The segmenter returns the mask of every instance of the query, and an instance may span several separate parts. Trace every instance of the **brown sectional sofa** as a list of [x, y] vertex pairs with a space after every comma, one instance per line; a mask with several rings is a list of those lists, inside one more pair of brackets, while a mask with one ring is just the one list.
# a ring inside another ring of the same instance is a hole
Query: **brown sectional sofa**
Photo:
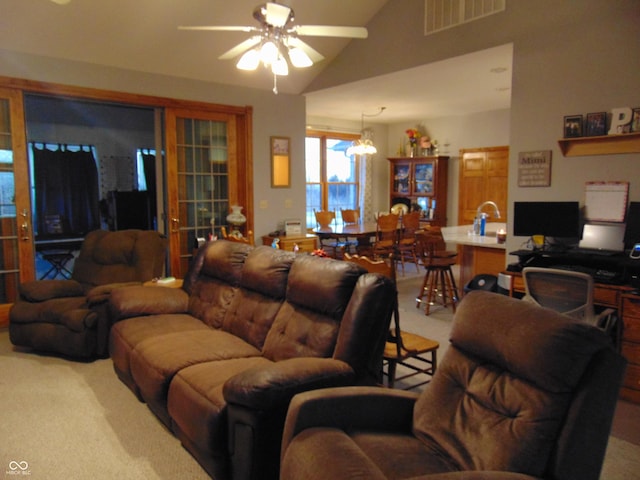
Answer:
[[129, 386], [174, 433], [211, 476], [217, 479], [274, 479], [278, 477], [281, 435], [290, 399], [298, 392], [333, 386], [377, 384], [381, 379], [382, 354], [391, 316], [395, 288], [388, 278], [370, 273], [351, 263], [219, 240], [208, 244], [199, 251], [181, 289], [161, 287], [131, 287], [114, 291], [109, 303], [116, 322], [111, 331], [110, 350], [115, 370], [122, 381]]

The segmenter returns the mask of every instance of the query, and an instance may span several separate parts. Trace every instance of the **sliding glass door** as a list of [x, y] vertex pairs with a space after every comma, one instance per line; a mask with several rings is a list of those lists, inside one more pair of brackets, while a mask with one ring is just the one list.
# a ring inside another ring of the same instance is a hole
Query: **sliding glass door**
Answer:
[[0, 326], [8, 324], [8, 308], [17, 298], [18, 283], [34, 279], [34, 263], [28, 169], [26, 155], [26, 144], [22, 96], [21, 92], [9, 89], [0, 88]]

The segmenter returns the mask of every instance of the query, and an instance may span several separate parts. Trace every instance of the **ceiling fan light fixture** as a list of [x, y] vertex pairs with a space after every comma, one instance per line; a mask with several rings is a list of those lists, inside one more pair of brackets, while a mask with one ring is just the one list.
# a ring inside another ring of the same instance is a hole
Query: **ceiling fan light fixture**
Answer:
[[287, 76], [289, 72], [288, 71], [288, 65], [285, 58], [281, 54], [276, 61], [271, 64], [272, 72], [276, 75], [283, 76]]
[[309, 56], [302, 49], [298, 47], [290, 48], [288, 52], [290, 60], [293, 66], [297, 68], [305, 68], [313, 65], [313, 62]]
[[248, 71], [252, 71], [256, 70], [260, 62], [261, 57], [259, 51], [255, 49], [251, 49], [244, 53], [239, 60], [235, 66], [239, 69]]
[[260, 51], [260, 55], [262, 62], [266, 65], [270, 65], [278, 60], [279, 54], [278, 48], [274, 42], [270, 40], [266, 40], [262, 45]]

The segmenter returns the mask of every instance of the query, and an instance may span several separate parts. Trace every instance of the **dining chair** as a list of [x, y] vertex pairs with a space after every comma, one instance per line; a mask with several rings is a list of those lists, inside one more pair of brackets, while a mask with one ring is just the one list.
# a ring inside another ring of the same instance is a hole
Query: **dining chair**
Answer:
[[431, 308], [440, 297], [442, 305], [446, 308], [450, 304], [454, 313], [460, 297], [453, 273], [452, 267], [456, 264], [457, 252], [444, 250], [445, 243], [439, 230], [426, 229], [416, 234], [416, 249], [425, 269], [425, 276], [420, 290], [416, 299], [416, 309], [424, 302], [425, 307], [425, 314], [429, 316]]
[[397, 245], [398, 257], [400, 260], [403, 276], [405, 272], [405, 260], [413, 262], [416, 267], [416, 272], [419, 272], [419, 263], [416, 252], [416, 234], [420, 229], [420, 212], [415, 211], [409, 213], [403, 214], [401, 218], [401, 228]]
[[[383, 375], [387, 377], [387, 384], [388, 388], [394, 388], [397, 383], [419, 375], [427, 376], [418, 382], [403, 386], [403, 390], [410, 390], [429, 383], [437, 368], [437, 351], [439, 347], [439, 342], [401, 329], [397, 294], [396, 290], [393, 318], [393, 325], [388, 334], [383, 356], [383, 367], [386, 366], [386, 372], [383, 368]], [[395, 258], [392, 253], [387, 259], [373, 260], [365, 256], [351, 255], [344, 253], [344, 260], [355, 263], [364, 268], [369, 272], [384, 275], [392, 279], [395, 287], [396, 284], [396, 275]], [[409, 372], [397, 377], [397, 365], [405, 367]]]
[[360, 220], [360, 209], [341, 209], [341, 217], [344, 224], [347, 225], [358, 224]]
[[398, 230], [399, 214], [388, 213], [390, 214], [379, 214], [376, 219], [376, 236], [372, 252], [374, 257], [388, 257], [389, 254], [395, 254], [396, 252], [398, 239]]
[[[340, 253], [346, 248], [346, 243], [341, 241], [337, 237], [331, 236], [321, 236], [319, 241], [320, 243], [320, 248], [333, 257], [333, 258], [337, 258], [339, 253]], [[336, 215], [335, 211], [329, 210], [317, 210], [313, 209], [318, 228], [326, 230], [335, 229]]]
[[[341, 209], [341, 215], [342, 221], [344, 226], [354, 225], [358, 225], [360, 222], [360, 209]], [[357, 238], [348, 236], [344, 238], [345, 245], [345, 249], [350, 252], [354, 253], [358, 252], [358, 242]]]

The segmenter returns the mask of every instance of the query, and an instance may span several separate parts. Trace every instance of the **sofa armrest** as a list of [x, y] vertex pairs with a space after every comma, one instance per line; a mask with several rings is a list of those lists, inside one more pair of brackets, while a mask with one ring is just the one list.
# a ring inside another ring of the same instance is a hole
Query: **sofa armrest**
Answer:
[[332, 427], [342, 429], [368, 429], [394, 431], [411, 433], [412, 428], [414, 404], [418, 397], [417, 393], [372, 386], [352, 386], [339, 388], [330, 388], [303, 392], [295, 396], [290, 403], [285, 424], [282, 442], [283, 455], [291, 440], [304, 429], [315, 427]]
[[110, 295], [115, 289], [123, 287], [141, 285], [141, 282], [121, 282], [119, 283], [111, 283], [94, 287], [87, 293], [87, 301], [90, 306], [94, 306], [98, 304], [102, 303], [109, 299]]
[[126, 318], [158, 314], [183, 313], [187, 313], [189, 297], [185, 290], [155, 286], [130, 286], [128, 287], [118, 288], [112, 291], [109, 297], [109, 308], [113, 322]]
[[335, 386], [343, 386], [352, 384], [355, 380], [355, 371], [346, 363], [338, 360], [323, 358], [293, 358], [273, 363], [267, 367], [262, 366], [245, 371], [227, 380], [223, 388], [224, 397], [227, 403], [240, 405], [244, 407], [263, 411], [277, 408], [286, 407], [293, 396], [304, 391]]
[[68, 297], [79, 297], [85, 294], [83, 286], [78, 282], [74, 280], [38, 280], [21, 283], [19, 289], [20, 295], [23, 300], [30, 302], [40, 302], [55, 298]]

